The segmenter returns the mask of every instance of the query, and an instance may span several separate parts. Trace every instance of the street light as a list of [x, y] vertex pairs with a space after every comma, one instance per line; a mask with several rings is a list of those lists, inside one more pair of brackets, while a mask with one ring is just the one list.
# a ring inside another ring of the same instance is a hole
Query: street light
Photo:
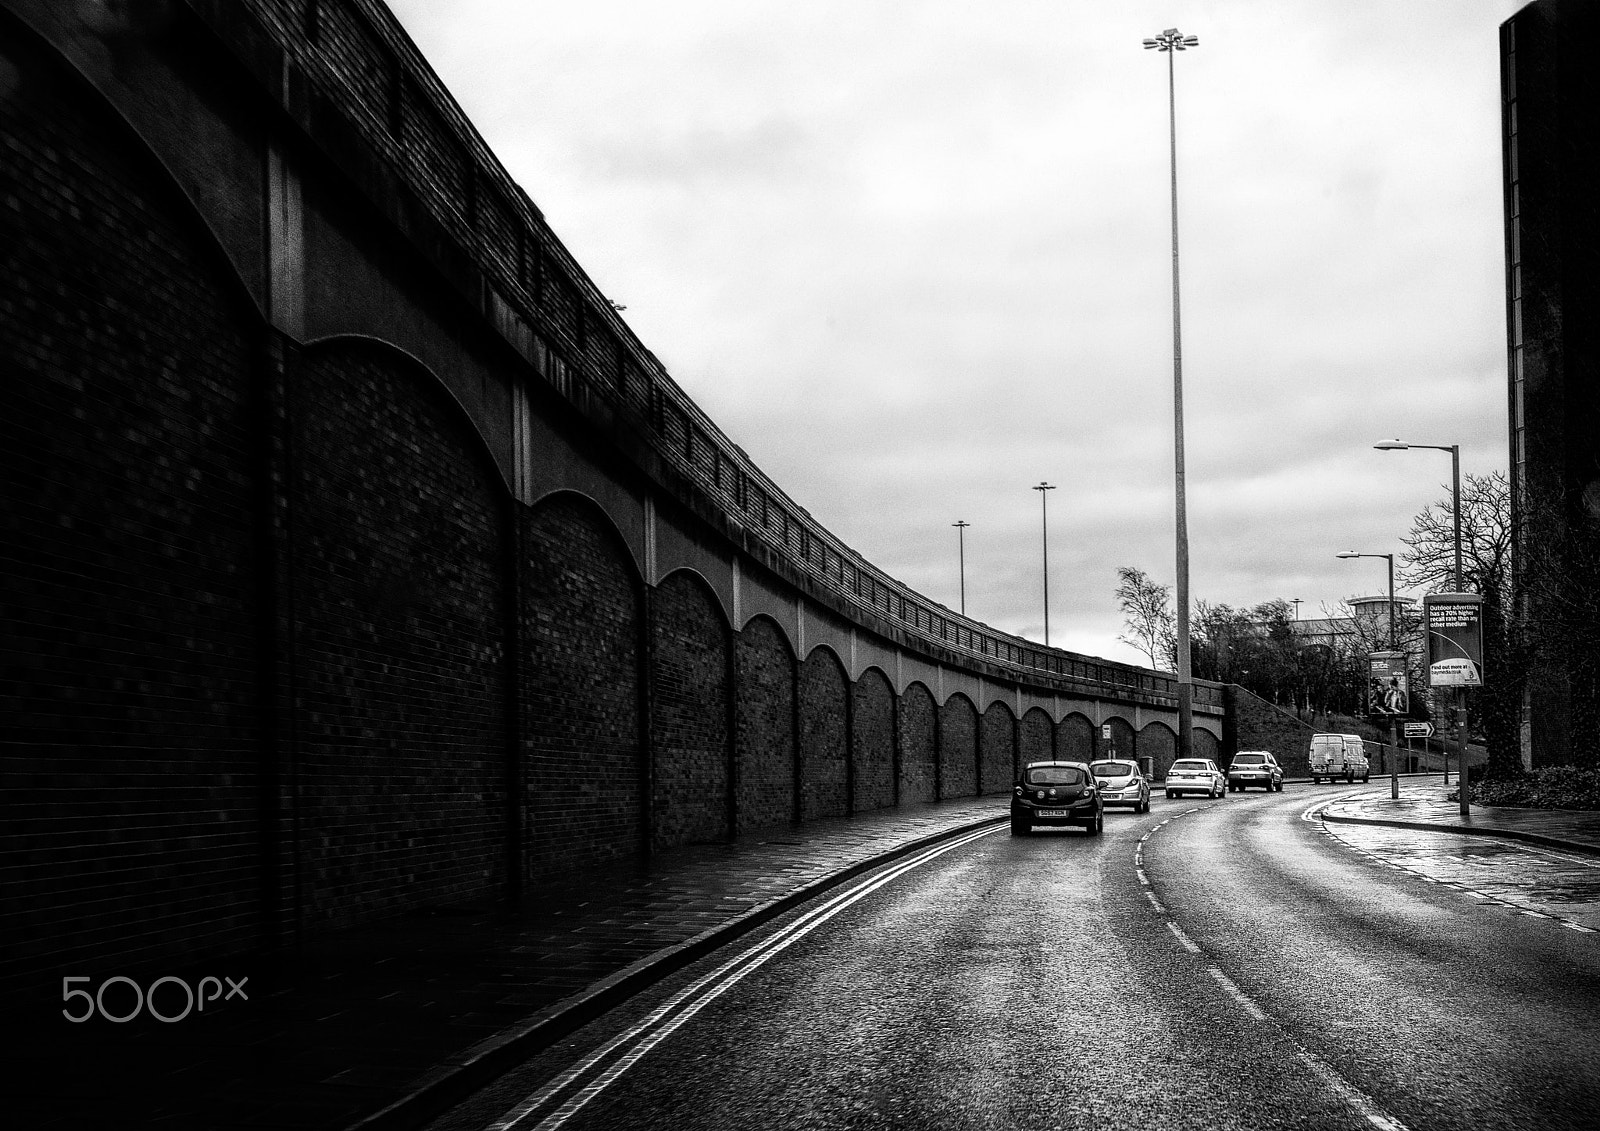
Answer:
[[960, 610], [963, 616], [965, 615], [964, 564], [964, 529], [972, 525], [963, 520], [959, 520], [951, 525], [958, 529], [958, 549], [960, 576]]
[[1189, 627], [1189, 572], [1186, 512], [1179, 279], [1179, 233], [1177, 203], [1174, 54], [1198, 45], [1197, 37], [1184, 35], [1175, 28], [1168, 28], [1156, 37], [1143, 40], [1143, 47], [1167, 53], [1169, 61], [1169, 143], [1171, 198], [1173, 345], [1175, 518], [1176, 566], [1176, 612], [1179, 722], [1178, 757], [1187, 758], [1193, 755], [1192, 709], [1193, 685], [1191, 673]]
[[[1396, 650], [1397, 646], [1395, 615], [1394, 574], [1394, 554], [1382, 554], [1360, 553], [1353, 551], [1345, 551], [1335, 555], [1342, 559], [1349, 559], [1369, 557], [1386, 559], [1388, 567], [1389, 646], [1391, 651]], [[1391, 747], [1396, 749], [1396, 754], [1390, 757], [1391, 775], [1391, 799], [1398, 799], [1398, 730], [1399, 724], [1397, 718], [1391, 718]]]
[[1048, 580], [1048, 553], [1047, 492], [1056, 488], [1046, 482], [1042, 482], [1030, 489], [1040, 491], [1042, 513], [1044, 622], [1044, 644], [1049, 645]]
[[[1393, 450], [1420, 449], [1448, 451], [1452, 459], [1452, 505], [1454, 533], [1454, 587], [1456, 592], [1464, 592], [1464, 579], [1462, 557], [1459, 445], [1434, 445], [1403, 442], [1396, 440], [1374, 444], [1376, 450]], [[1454, 697], [1458, 728], [1458, 779], [1459, 811], [1465, 817], [1470, 811], [1467, 788], [1466, 737], [1467, 722], [1466, 717], [1465, 688], [1457, 688]], [[1444, 783], [1448, 785], [1448, 763], [1446, 758]]]

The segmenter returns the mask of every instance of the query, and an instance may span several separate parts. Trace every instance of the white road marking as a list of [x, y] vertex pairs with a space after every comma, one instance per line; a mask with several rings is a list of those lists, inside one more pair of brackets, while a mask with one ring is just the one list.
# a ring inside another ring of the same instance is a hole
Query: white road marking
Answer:
[[[562, 1092], [598, 1069], [597, 1075], [535, 1126], [535, 1131], [555, 1131], [648, 1052], [721, 994], [789, 946], [868, 895], [907, 872], [935, 858], [996, 832], [996, 828], [983, 828], [921, 851], [873, 877], [856, 883], [679, 991], [645, 1018], [536, 1091], [490, 1126], [487, 1131], [509, 1131], [543, 1108], [549, 1107]], [[616, 1059], [602, 1070], [599, 1066], [617, 1053]]]
[[1377, 1106], [1372, 1100], [1348, 1082], [1335, 1070], [1313, 1054], [1299, 1047], [1298, 1057], [1314, 1076], [1381, 1131], [1408, 1131], [1403, 1123]]
[[1168, 920], [1167, 924], [1169, 930], [1190, 953], [1201, 953], [1201, 947], [1197, 944], [1174, 922]]
[[1219, 968], [1215, 966], [1209, 966], [1207, 971], [1231, 997], [1254, 1019], [1260, 1021], [1268, 1020], [1267, 1014], [1263, 1011]]
[[[1409, 1131], [1400, 1120], [1388, 1113], [1326, 1063], [1289, 1038], [1296, 1048], [1298, 1058], [1319, 1081], [1379, 1131]], [[1228, 995], [1254, 1020], [1273, 1023], [1273, 1018], [1254, 1001], [1216, 965], [1208, 963], [1207, 972]], [[1168, 920], [1166, 925], [1175, 938], [1191, 953], [1207, 953], [1173, 921]], [[1314, 803], [1301, 813], [1301, 819], [1309, 823], [1315, 821], [1320, 810], [1333, 802], [1356, 793], [1350, 793]], [[1325, 834], [1333, 835], [1325, 824], [1319, 822], [1316, 827]], [[1145, 891], [1152, 904], [1159, 904], [1152, 891]], [[1361, 851], [1341, 840], [1341, 844], [1356, 851]], [[1369, 862], [1378, 863], [1383, 862], [1373, 857]], [[1147, 882], [1141, 869], [1141, 880]], [[1197, 807], [1186, 812], [1199, 811]]]

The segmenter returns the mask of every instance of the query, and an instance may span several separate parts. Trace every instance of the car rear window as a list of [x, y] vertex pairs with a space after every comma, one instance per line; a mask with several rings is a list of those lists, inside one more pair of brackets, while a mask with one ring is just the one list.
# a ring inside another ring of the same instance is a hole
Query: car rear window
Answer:
[[1058, 766], [1043, 766], [1027, 769], [1025, 779], [1027, 783], [1033, 785], [1077, 785], [1085, 783], [1083, 771], [1076, 767]]
[[1135, 767], [1132, 763], [1118, 762], [1099, 762], [1091, 764], [1091, 769], [1095, 775], [1105, 777], [1120, 777], [1129, 776], [1134, 773]]
[[1207, 769], [1206, 763], [1202, 761], [1178, 761], [1173, 763], [1172, 769], [1176, 771], [1187, 771], [1191, 772], [1202, 771]]
[[1260, 754], [1239, 754], [1234, 757], [1233, 764], [1240, 765], [1265, 764], [1266, 760], [1265, 756]]

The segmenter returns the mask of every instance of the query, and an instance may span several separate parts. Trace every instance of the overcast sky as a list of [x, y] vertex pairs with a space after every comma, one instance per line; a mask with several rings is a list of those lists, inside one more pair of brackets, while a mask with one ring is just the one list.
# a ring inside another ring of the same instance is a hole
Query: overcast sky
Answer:
[[1136, 565], [1167, 584], [1174, 580], [1171, 307], [1167, 58], [1140, 43], [1174, 24], [1201, 43], [1176, 57], [1184, 376], [1192, 596], [1237, 605], [1300, 597], [1302, 617], [1386, 585], [1382, 561], [1335, 559], [1336, 551], [1396, 552], [1415, 512], [1449, 493], [1447, 453], [1372, 451], [1380, 439], [1461, 445], [1464, 475], [1507, 465], [1497, 30], [1520, 0], [1235, 0], [1159, 4], [1071, 0], [811, 0], [587, 0], [581, 5], [509, 0], [391, 0], [391, 8], [556, 233], [677, 381], [798, 504], [885, 571], [953, 609], [958, 603], [956, 519], [966, 519], [967, 612], [1004, 630], [1043, 640], [1040, 481], [1048, 480], [1051, 643], [1132, 662], [1113, 594], [1119, 565]]

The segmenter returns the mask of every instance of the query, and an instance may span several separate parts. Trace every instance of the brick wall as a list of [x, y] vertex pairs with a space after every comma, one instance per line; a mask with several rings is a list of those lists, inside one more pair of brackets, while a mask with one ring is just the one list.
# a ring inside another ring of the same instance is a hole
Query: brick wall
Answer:
[[1053, 759], [1053, 724], [1047, 713], [1039, 708], [1032, 708], [1024, 716], [1019, 725], [1020, 744], [1018, 752], [1018, 767], [1031, 762]]
[[1057, 724], [1057, 756], [1059, 760], [1088, 762], [1096, 758], [1097, 733], [1091, 720], [1080, 714], [1073, 713], [1068, 715]]
[[569, 877], [581, 869], [643, 856], [645, 777], [640, 742], [641, 602], [637, 579], [620, 538], [597, 506], [574, 495], [558, 495], [523, 513], [523, 726], [528, 872], [536, 883]]
[[853, 805], [856, 812], [894, 806], [895, 802], [895, 728], [896, 698], [885, 676], [876, 669], [868, 669], [855, 683], [852, 692], [854, 698], [852, 714], [853, 740]]
[[702, 579], [687, 571], [678, 571], [656, 586], [651, 603], [652, 634], [651, 747], [653, 760], [653, 836], [657, 848], [726, 840], [729, 830], [728, 633], [722, 613]]
[[237, 947], [254, 939], [258, 906], [258, 579], [252, 521], [252, 359], [258, 331], [229, 268], [167, 176], [104, 106], [32, 47], [12, 38], [0, 60], [12, 66], [0, 105], [0, 478], [5, 485], [0, 524], [0, 713], [6, 735], [0, 771], [0, 861], [5, 877], [0, 923], [0, 979], [31, 967], [87, 973], [107, 955], [123, 962]]
[[960, 694], [951, 696], [940, 708], [940, 779], [943, 798], [974, 796], [978, 790], [976, 781], [978, 740], [977, 713], [970, 700]]
[[802, 819], [847, 815], [847, 758], [846, 698], [848, 691], [845, 673], [836, 656], [827, 648], [817, 648], [807, 659], [800, 670], [800, 741], [802, 776]]
[[1133, 758], [1140, 752], [1137, 746], [1136, 735], [1131, 725], [1121, 718], [1112, 718], [1105, 721], [1111, 727], [1111, 738], [1110, 743], [1101, 738], [1098, 731], [1094, 732], [1096, 742], [1094, 755], [1098, 758]]
[[795, 792], [795, 739], [794, 726], [795, 664], [792, 652], [778, 627], [769, 618], [757, 617], [734, 640], [737, 697], [736, 712], [736, 736], [738, 767], [738, 831], [793, 821], [797, 815]]
[[[735, 553], [723, 517], [808, 598], [898, 646], [997, 678], [1023, 670], [1059, 689], [1119, 686], [1148, 699], [1137, 670], [1050, 651], [954, 616], [885, 577], [792, 505], [661, 371], [493, 161], [395, 25], [368, 0], [339, 0], [314, 38], [298, 2], [174, 7], [183, 40], [61, 46], [105, 71], [96, 94], [0, 1], [0, 467], [8, 482], [0, 541], [0, 649], [17, 678], [0, 688], [8, 735], [0, 802], [0, 861], [7, 869], [0, 976], [101, 954], [125, 962], [245, 949], [270, 938], [279, 914], [317, 930], [404, 908], [498, 894], [514, 879], [560, 882], [666, 844], [725, 836], [730, 809], [741, 829], [889, 804], [976, 792], [980, 723], [965, 697], [940, 706], [918, 685], [899, 700], [879, 673], [852, 689], [836, 656], [820, 650], [801, 666], [770, 621], [731, 633], [716, 601], [675, 579], [648, 589], [605, 508], [635, 520], [645, 497], [688, 503], [714, 556]], [[991, 789], [1014, 754], [998, 717], [985, 725]], [[533, 499], [549, 484], [586, 483], [606, 507], [574, 494], [515, 504], [501, 475]], [[49, 15], [42, 35], [82, 22]], [[296, 106], [271, 109], [280, 86]]]
[[937, 712], [932, 695], [924, 685], [913, 682], [899, 699], [900, 723], [900, 796], [902, 804], [910, 802], [927, 802], [936, 800]]
[[1157, 779], [1164, 778], [1167, 769], [1176, 758], [1177, 746], [1177, 735], [1171, 728], [1159, 723], [1153, 723], [1146, 726], [1138, 735], [1137, 757], [1150, 757], [1152, 776]]
[[982, 717], [980, 729], [980, 792], [986, 794], [1009, 792], [1015, 775], [1015, 716], [1005, 704], [996, 702], [990, 705]]
[[302, 860], [308, 923], [345, 924], [388, 910], [495, 892], [504, 809], [503, 617], [503, 494], [469, 424], [429, 375], [396, 351], [366, 343], [339, 343], [310, 350], [292, 370], [292, 445], [298, 456], [289, 505], [296, 536], [292, 573]]

